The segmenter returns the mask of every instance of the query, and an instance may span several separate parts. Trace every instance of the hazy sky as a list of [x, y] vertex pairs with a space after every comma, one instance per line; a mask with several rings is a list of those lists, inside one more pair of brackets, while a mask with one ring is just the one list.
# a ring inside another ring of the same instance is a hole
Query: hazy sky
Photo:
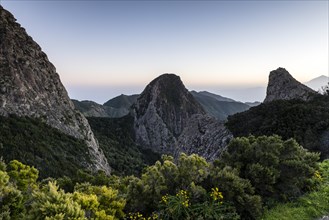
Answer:
[[216, 92], [238, 86], [246, 88], [266, 85], [270, 71], [279, 67], [284, 67], [298, 80], [304, 82], [321, 75], [328, 75], [329, 68], [328, 59], [328, 12], [329, 8], [328, 1], [85, 1], [22, 1], [2, 0], [1, 5], [15, 15], [18, 21], [44, 50], [56, 68], [71, 98], [89, 99], [102, 103], [111, 98], [122, 93], [129, 94], [140, 93], [151, 80], [163, 73], [175, 73], [179, 75], [188, 89], [205, 90]]

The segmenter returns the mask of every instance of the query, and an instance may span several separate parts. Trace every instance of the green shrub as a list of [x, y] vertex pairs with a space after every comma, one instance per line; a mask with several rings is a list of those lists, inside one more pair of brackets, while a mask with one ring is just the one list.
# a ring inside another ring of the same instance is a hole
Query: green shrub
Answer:
[[295, 140], [291, 139], [284, 141], [278, 136], [273, 136], [269, 137], [263, 136], [258, 137], [251, 136], [233, 139], [228, 146], [227, 150], [221, 158], [221, 162], [238, 170], [240, 178], [248, 179], [255, 189], [256, 194], [260, 195], [265, 202], [278, 201], [285, 201], [293, 199], [303, 194], [307, 189], [311, 188], [311, 180], [317, 168], [316, 162], [319, 158], [319, 154], [310, 153], [299, 145]]

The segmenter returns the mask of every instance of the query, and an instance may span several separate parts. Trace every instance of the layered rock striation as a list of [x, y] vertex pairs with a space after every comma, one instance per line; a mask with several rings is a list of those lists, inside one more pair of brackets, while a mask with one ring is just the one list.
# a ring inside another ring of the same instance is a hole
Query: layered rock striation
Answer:
[[[132, 114], [134, 117], [134, 127], [136, 138], [136, 143], [145, 148], [149, 148], [158, 153], [163, 154], [170, 154], [176, 156], [181, 152], [192, 153], [198, 153], [208, 159], [212, 159], [216, 157], [224, 146], [226, 142], [231, 136], [222, 123], [214, 118], [208, 116], [200, 104], [195, 100], [193, 96], [185, 87], [179, 77], [173, 74], [163, 74], [151, 82], [145, 89], [132, 107]], [[218, 133], [225, 135], [213, 135]]]
[[27, 116], [35, 118], [39, 118], [51, 126], [58, 129], [64, 133], [79, 139], [83, 139], [86, 143], [93, 162], [90, 166], [91, 169], [101, 169], [108, 173], [110, 172], [110, 168], [104, 155], [100, 149], [96, 140], [85, 117], [80, 112], [76, 111], [73, 104], [69, 98], [67, 92], [62, 84], [54, 66], [48, 59], [46, 54], [42, 50], [40, 46], [30, 37], [11, 14], [0, 6], [0, 106], [0, 115], [6, 116], [10, 114], [15, 114], [19, 116]]
[[265, 98], [264, 102], [270, 102], [276, 100], [281, 100], [300, 99], [306, 101], [312, 98], [314, 94], [318, 94], [315, 91], [304, 85], [292, 77], [288, 71], [283, 68], [279, 68], [270, 72], [266, 98]]

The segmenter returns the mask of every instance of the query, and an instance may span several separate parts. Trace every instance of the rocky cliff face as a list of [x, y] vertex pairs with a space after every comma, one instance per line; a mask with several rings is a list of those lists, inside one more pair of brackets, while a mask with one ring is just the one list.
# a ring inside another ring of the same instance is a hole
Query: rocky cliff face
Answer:
[[[132, 107], [132, 113], [135, 119], [134, 128], [135, 126], [136, 140], [137, 144], [145, 148], [149, 148], [158, 153], [176, 155], [181, 152], [192, 153], [199, 153], [209, 159], [213, 158], [217, 154], [213, 148], [222, 148], [221, 144], [222, 140], [218, 140], [213, 136], [209, 135], [209, 140], [207, 135], [216, 132], [212, 129], [220, 127], [225, 129], [222, 123], [213, 118], [209, 119], [201, 106], [188, 91], [183, 84], [179, 77], [173, 74], [164, 74], [152, 81], [145, 89]], [[210, 125], [206, 125], [206, 120], [211, 121]]]
[[21, 116], [28, 116], [42, 119], [48, 124], [71, 136], [85, 140], [89, 148], [91, 158], [94, 162], [90, 168], [103, 170], [109, 173], [110, 169], [106, 159], [100, 150], [88, 123], [85, 117], [79, 112], [74, 109], [74, 105], [69, 98], [67, 92], [62, 84], [54, 66], [49, 61], [46, 55], [37, 44], [16, 21], [14, 17], [0, 6], [0, 109], [0, 115], [15, 114]]
[[197, 114], [189, 118], [187, 125], [178, 139], [178, 144], [180, 151], [189, 154], [195, 153], [211, 161], [217, 158], [222, 152], [226, 147], [229, 142], [233, 137], [231, 133], [224, 125], [224, 123], [220, 122], [213, 117], [206, 115]]
[[274, 70], [270, 72], [266, 98], [265, 98], [264, 102], [270, 102], [276, 100], [287, 100], [294, 99], [309, 100], [316, 92], [299, 82], [290, 75], [288, 71], [283, 68], [279, 68], [276, 70]]

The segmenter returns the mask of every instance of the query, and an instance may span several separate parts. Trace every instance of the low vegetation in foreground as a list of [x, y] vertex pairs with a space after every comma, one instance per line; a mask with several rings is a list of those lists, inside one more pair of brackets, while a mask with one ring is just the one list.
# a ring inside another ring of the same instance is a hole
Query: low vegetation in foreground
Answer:
[[295, 201], [283, 204], [279, 204], [270, 210], [266, 211], [262, 219], [267, 220], [275, 220], [279, 219], [284, 220], [290, 220], [294, 219], [303, 220], [317, 219], [321, 216], [329, 215], [329, 160], [326, 160], [319, 164], [320, 166], [319, 172], [315, 173], [315, 177], [319, 185], [315, 186], [315, 188], [310, 192], [300, 197]]
[[[275, 219], [275, 211], [280, 212], [280, 207], [291, 207], [295, 204], [314, 202], [311, 198], [320, 198], [317, 193], [327, 192], [321, 199], [328, 198], [328, 165], [328, 161], [318, 164], [319, 155], [305, 150], [292, 139], [284, 141], [279, 136], [267, 136], [255, 137], [251, 136], [233, 139], [221, 159], [210, 164], [203, 158], [195, 154], [188, 156], [182, 153], [177, 160], [170, 156], [164, 156], [153, 165], [145, 168], [139, 177], [133, 176], [107, 176], [102, 173], [92, 175], [81, 171], [73, 177], [38, 179], [38, 170], [13, 159], [8, 163], [0, 162], [0, 219], [169, 219]], [[329, 207], [323, 207], [322, 214]], [[287, 201], [286, 205], [277, 205]]]

